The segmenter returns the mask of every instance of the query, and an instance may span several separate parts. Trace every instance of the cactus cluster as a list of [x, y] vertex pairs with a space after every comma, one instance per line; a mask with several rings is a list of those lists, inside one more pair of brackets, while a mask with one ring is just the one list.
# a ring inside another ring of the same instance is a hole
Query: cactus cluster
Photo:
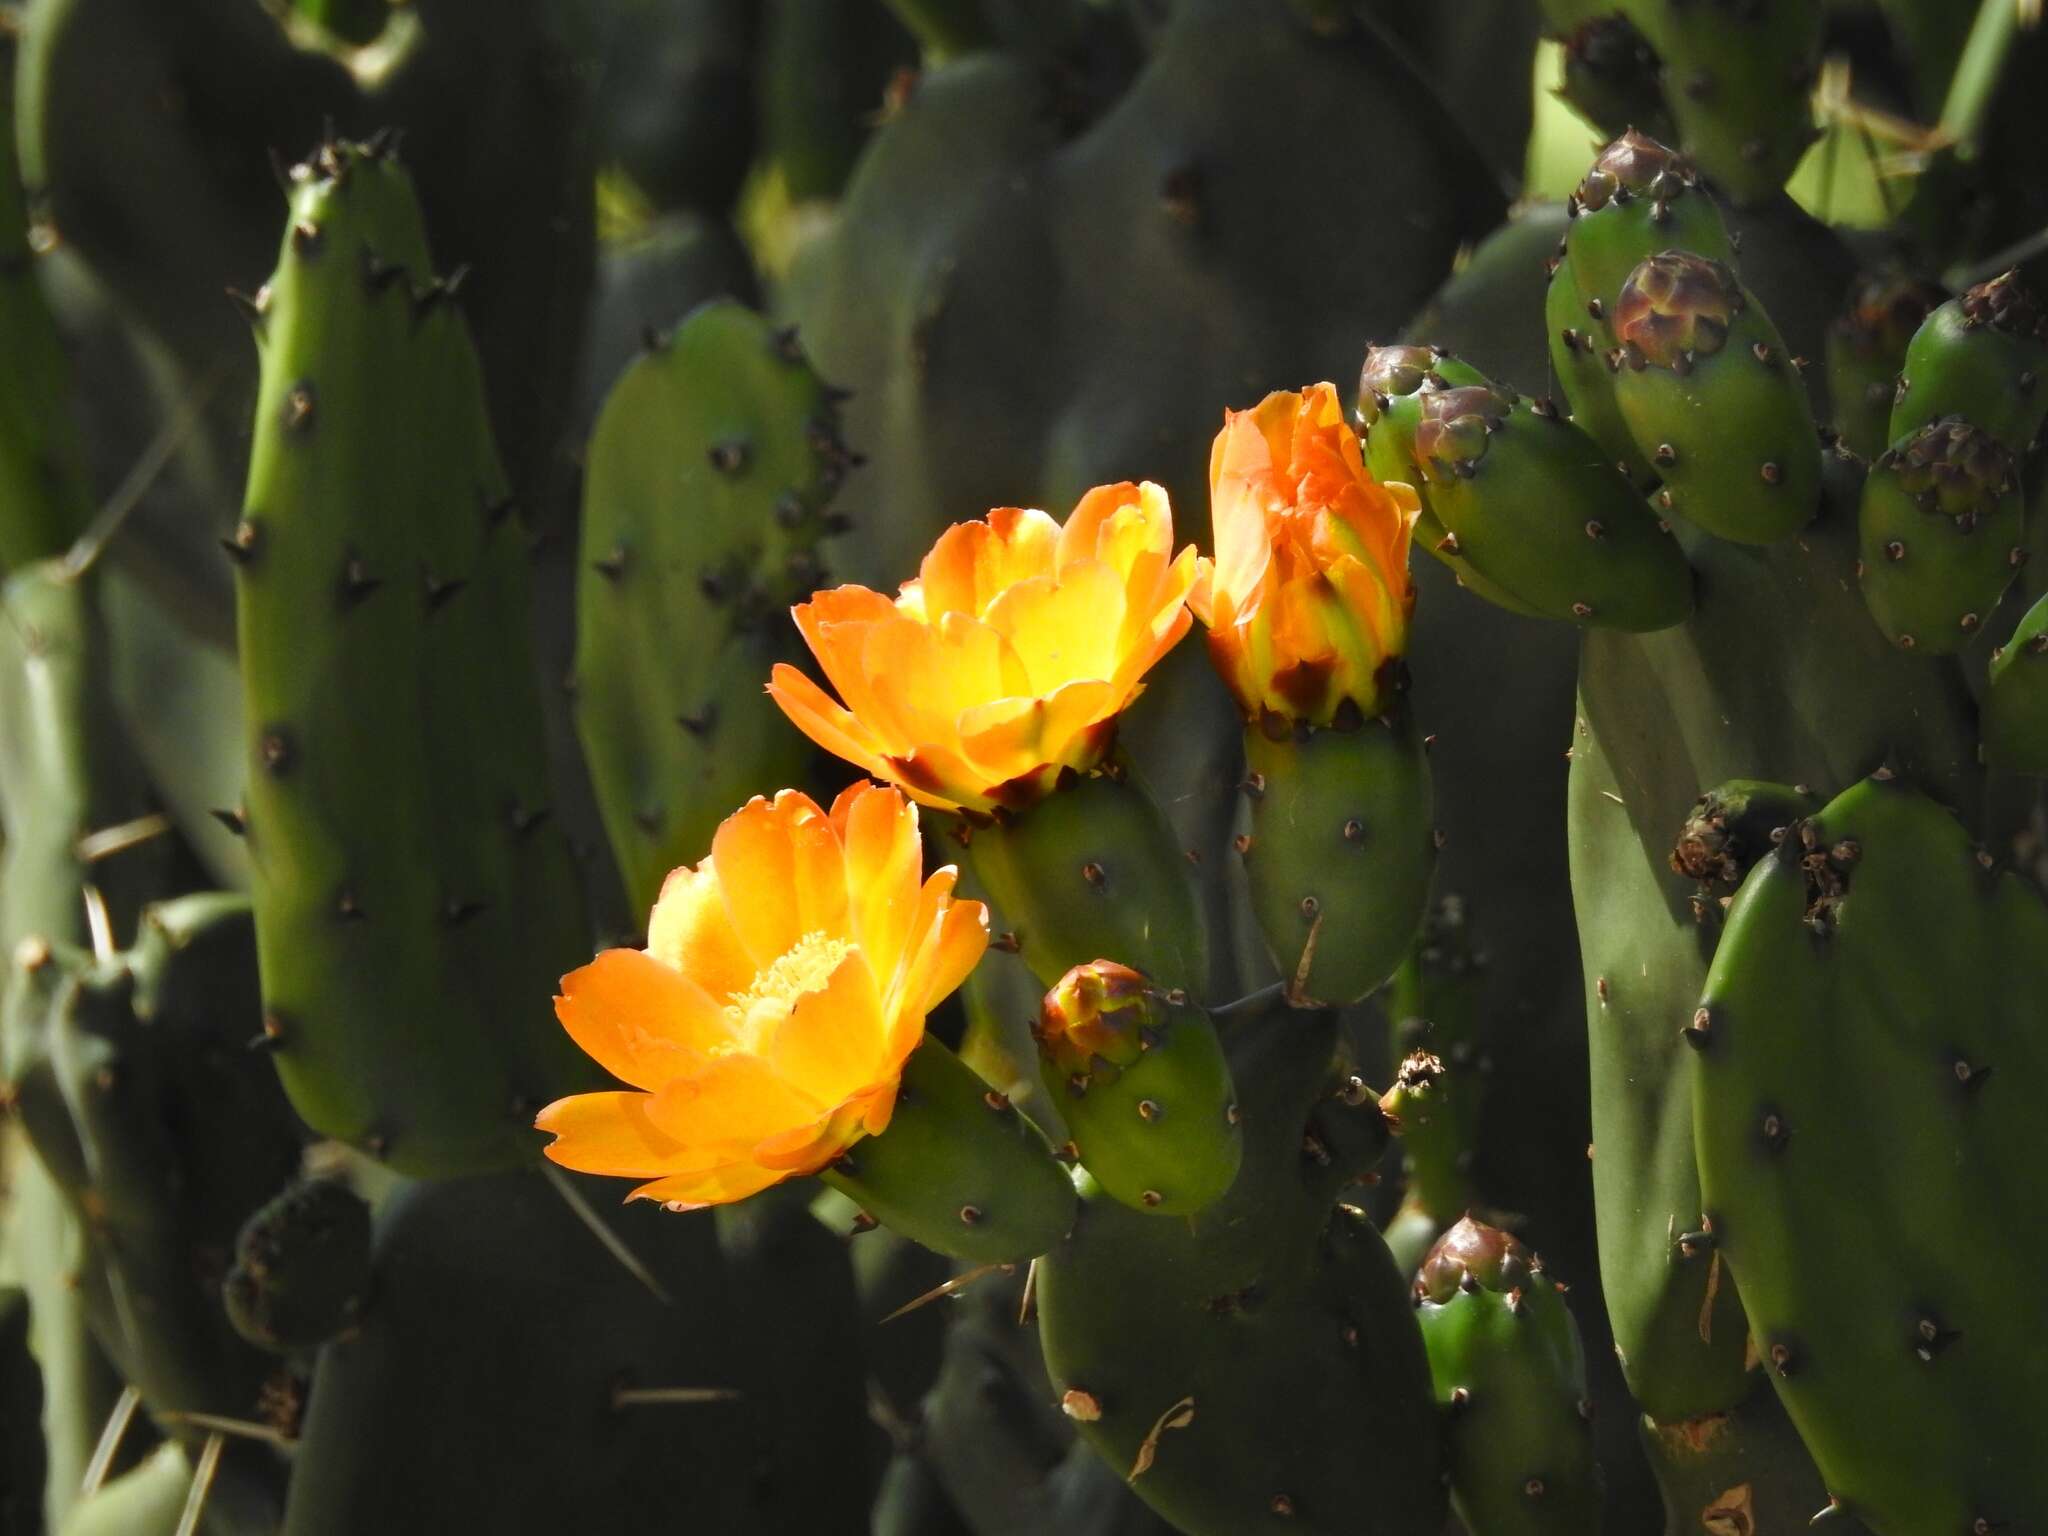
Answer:
[[[1470, 11], [1293, 0], [190, 1], [25, 0], [0, 17], [0, 1536], [407, 1536], [452, 1530], [1151, 1536], [1862, 1532], [1909, 1536], [2048, 1529], [2033, 1266], [2048, 1210], [2028, 1169], [2048, 994], [2048, 603], [2037, 567], [2048, 356], [2035, 106], [2048, 48], [2017, 12], [1792, 0], [1475, 0]], [[1837, 217], [1837, 155], [1882, 134], [1880, 212]], [[1565, 177], [1518, 153], [1591, 126], [1606, 141]]]

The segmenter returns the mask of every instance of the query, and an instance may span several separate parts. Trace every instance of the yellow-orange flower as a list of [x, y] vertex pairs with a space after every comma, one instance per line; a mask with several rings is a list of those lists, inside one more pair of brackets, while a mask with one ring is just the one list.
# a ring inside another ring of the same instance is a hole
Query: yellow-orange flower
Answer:
[[963, 981], [987, 947], [987, 915], [982, 903], [953, 897], [956, 870], [946, 866], [924, 881], [916, 810], [895, 790], [865, 782], [842, 792], [828, 815], [800, 792], [755, 799], [721, 824], [705, 861], [671, 873], [652, 911], [647, 949], [611, 949], [564, 979], [556, 1014], [578, 1045], [631, 1089], [566, 1097], [543, 1109], [536, 1124], [556, 1137], [546, 1155], [569, 1169], [646, 1180], [630, 1195], [692, 1207], [741, 1199], [780, 1180], [821, 1169], [862, 1136], [881, 1133], [891, 1120], [904, 1061], [923, 1037], [926, 1013]]
[[1189, 601], [1208, 626], [1211, 656], [1248, 717], [1267, 713], [1328, 725], [1348, 700], [1369, 716], [1382, 711], [1382, 664], [1403, 654], [1413, 598], [1407, 567], [1410, 537], [1419, 504], [1411, 487], [1373, 480], [1332, 385], [1322, 382], [1302, 392], [1276, 391], [1249, 411], [1229, 411], [1212, 448], [1210, 473], [1215, 560]]
[[820, 745], [936, 808], [979, 811], [1026, 806], [1050, 789], [1063, 770], [1094, 768], [1109, 748], [1117, 716], [1140, 691], [1144, 674], [1185, 634], [1192, 621], [1184, 603], [1199, 563], [1191, 545], [1174, 555], [1171, 509], [1160, 486], [1122, 483], [1088, 491], [1062, 527], [1043, 511], [1005, 508], [946, 530], [895, 600], [856, 584], [820, 592], [792, 613], [843, 706], [791, 665], [777, 665], [768, 690], [796, 726]]

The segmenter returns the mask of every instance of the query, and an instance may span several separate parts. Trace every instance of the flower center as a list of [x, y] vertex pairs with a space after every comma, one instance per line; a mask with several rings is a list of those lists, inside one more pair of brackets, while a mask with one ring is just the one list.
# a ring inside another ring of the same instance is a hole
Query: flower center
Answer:
[[731, 994], [725, 1006], [741, 1048], [757, 1054], [775, 1029], [788, 1016], [802, 996], [824, 989], [836, 969], [855, 946], [849, 941], [816, 930], [801, 937], [794, 946], [757, 973], [746, 990]]

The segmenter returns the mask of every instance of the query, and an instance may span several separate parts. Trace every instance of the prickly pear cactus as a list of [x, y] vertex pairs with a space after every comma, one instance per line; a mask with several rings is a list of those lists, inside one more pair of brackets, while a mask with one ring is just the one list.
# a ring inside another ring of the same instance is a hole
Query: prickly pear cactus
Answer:
[[2007, 643], [1993, 654], [1983, 706], [1983, 744], [1987, 762], [2000, 769], [2035, 775], [2048, 774], [2048, 673], [2041, 664], [2048, 651], [2048, 598], [2030, 607]]
[[0, 1536], [300, 1536], [605, 1529], [950, 1536], [1524, 1533], [1945, 1536], [2042, 1519], [2031, 1114], [2048, 962], [2048, 603], [2033, 563], [2048, 330], [2039, 301], [2043, 36], [2021, 6], [1790, 0], [1498, 0], [1387, 8], [1320, 0], [499, 0], [21, 0], [0, 28]]
[[1732, 199], [1742, 203], [1759, 203], [1779, 191], [1816, 134], [1807, 97], [1818, 69], [1824, 10], [1818, 0], [1627, 0], [1617, 8], [1633, 22], [1659, 60], [1663, 95], [1685, 149]]

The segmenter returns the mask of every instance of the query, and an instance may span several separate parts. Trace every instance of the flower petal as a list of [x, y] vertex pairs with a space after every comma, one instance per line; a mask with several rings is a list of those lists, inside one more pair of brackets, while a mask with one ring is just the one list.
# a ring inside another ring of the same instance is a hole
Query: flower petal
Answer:
[[1093, 763], [1075, 760], [1090, 755], [1080, 747], [1089, 728], [1116, 712], [1125, 701], [1110, 680], [1087, 680], [1065, 684], [1049, 696], [1000, 699], [966, 712], [961, 718], [962, 743], [971, 759], [996, 782], [1008, 781], [1049, 763], [1088, 767]]
[[951, 865], [935, 871], [922, 888], [915, 930], [923, 940], [888, 984], [885, 1003], [890, 1033], [887, 1055], [896, 1062], [903, 1060], [922, 1038], [925, 1019], [932, 1010], [963, 983], [985, 952], [989, 941], [988, 910], [982, 902], [953, 896], [958, 871]]
[[829, 1107], [785, 1080], [762, 1058], [737, 1052], [712, 1059], [697, 1074], [668, 1081], [655, 1093], [647, 1114], [659, 1130], [673, 1138], [687, 1155], [679, 1162], [709, 1165], [721, 1151], [728, 1155], [796, 1126], [813, 1121]]
[[873, 1079], [885, 1068], [883, 1016], [876, 982], [863, 955], [853, 951], [840, 962], [823, 988], [801, 994], [768, 1043], [767, 1058], [778, 1076], [823, 1104], [838, 1104]]
[[791, 1176], [788, 1170], [767, 1168], [748, 1161], [740, 1161], [700, 1171], [669, 1175], [641, 1185], [629, 1192], [628, 1200], [656, 1200], [680, 1209], [690, 1210], [742, 1200]]
[[615, 1076], [637, 1087], [652, 1090], [678, 1073], [690, 1070], [702, 1055], [730, 1044], [732, 1030], [726, 1013], [701, 986], [672, 967], [639, 950], [620, 948], [606, 951], [562, 980], [562, 993], [555, 1001], [557, 1018], [582, 1050]]
[[562, 1166], [587, 1173], [644, 1177], [665, 1172], [686, 1156], [685, 1147], [656, 1127], [649, 1115], [650, 1094], [616, 1091], [576, 1095], [558, 1100], [544, 1108], [535, 1119], [537, 1128], [557, 1138], [543, 1150], [548, 1158]]
[[894, 974], [911, 931], [909, 926], [916, 909], [921, 873], [921, 841], [916, 810], [899, 792], [862, 781], [841, 792], [830, 813], [843, 841], [846, 884], [851, 898], [850, 931], [876, 977], [885, 978]]
[[978, 617], [997, 593], [1018, 581], [1052, 572], [1061, 535], [1059, 525], [1042, 510], [1002, 508], [991, 511], [986, 519], [954, 524], [939, 537], [921, 565], [919, 579], [924, 619], [935, 624], [948, 612]]
[[1111, 676], [1117, 664], [1117, 641], [1125, 614], [1125, 595], [1115, 570], [1090, 559], [1066, 567], [1056, 579], [1039, 578], [1012, 586], [989, 607], [988, 624], [1010, 642], [1027, 672], [1033, 692], [1047, 694], [1070, 681]]
[[794, 791], [783, 791], [773, 802], [758, 796], [722, 822], [714, 836], [712, 858], [727, 916], [757, 969], [766, 967], [793, 947], [803, 934], [795, 893], [795, 859], [788, 822], [800, 803], [816, 812], [815, 804]]
[[647, 953], [698, 985], [711, 1000], [719, 1003], [750, 986], [756, 967], [728, 918], [713, 859], [707, 857], [700, 866], [678, 868], [669, 874], [650, 914]]
[[775, 663], [766, 690], [793, 725], [822, 749], [879, 776], [886, 752], [863, 721], [825, 694], [811, 678], [787, 663]]

